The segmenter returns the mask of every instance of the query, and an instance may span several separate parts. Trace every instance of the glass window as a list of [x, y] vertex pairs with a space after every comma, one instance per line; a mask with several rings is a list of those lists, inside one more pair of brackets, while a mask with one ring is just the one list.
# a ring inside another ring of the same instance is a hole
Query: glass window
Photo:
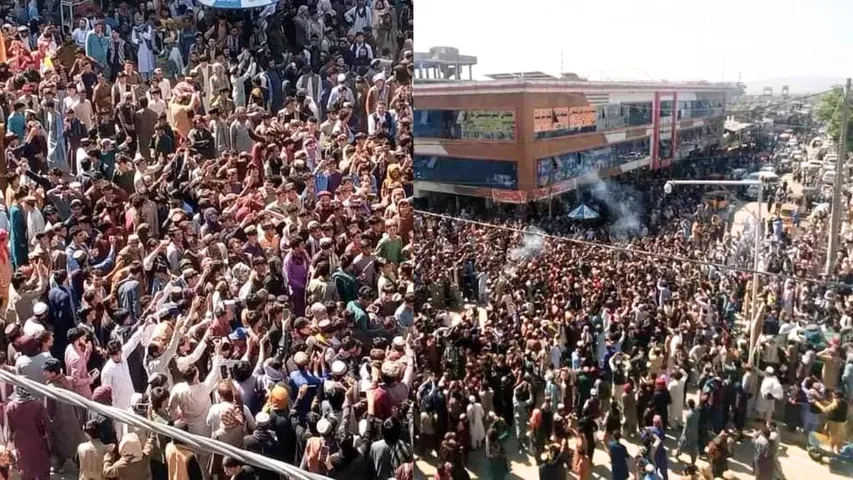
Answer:
[[624, 105], [616, 104], [609, 104], [607, 105], [599, 105], [597, 108], [597, 116], [596, 127], [597, 131], [601, 131], [626, 127], [628, 124], [628, 113], [629, 109]]
[[413, 162], [415, 180], [433, 182], [502, 189], [517, 189], [517, 163], [513, 161], [488, 160], [433, 156], [415, 155]]
[[661, 101], [660, 106], [660, 114], [661, 118], [663, 118], [671, 116], [673, 107], [673, 102], [670, 100], [666, 101]]
[[515, 116], [513, 110], [441, 110], [419, 109], [414, 112], [413, 125], [413, 133], [416, 138], [471, 139], [500, 140], [515, 140]]
[[614, 154], [618, 159], [618, 164], [621, 164], [640, 159], [650, 156], [650, 145], [651, 141], [649, 137], [646, 137], [617, 143], [612, 146]]
[[626, 103], [625, 105], [628, 109], [628, 125], [633, 126], [637, 126], [648, 125], [652, 123], [652, 102], [640, 102], [636, 103]]
[[683, 118], [703, 118], [722, 115], [724, 111], [724, 99], [702, 99], [704, 100], [687, 101], [678, 103], [683, 104], [684, 113]]
[[537, 187], [541, 188], [553, 183], [558, 183], [564, 180], [585, 175], [591, 172], [614, 167], [636, 160], [648, 157], [650, 153], [650, 139], [646, 137], [641, 139], [631, 140], [614, 144], [609, 146], [596, 148], [577, 152], [568, 152], [560, 155], [537, 159]]

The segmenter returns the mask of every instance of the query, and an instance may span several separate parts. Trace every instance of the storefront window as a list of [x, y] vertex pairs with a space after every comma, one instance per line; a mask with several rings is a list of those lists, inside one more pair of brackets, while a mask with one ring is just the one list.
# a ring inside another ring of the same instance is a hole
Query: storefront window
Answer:
[[693, 101], [679, 101], [679, 119], [704, 118], [722, 115], [724, 111], [724, 104], [723, 100], [697, 100]]
[[617, 143], [612, 146], [615, 156], [618, 157], [618, 164], [621, 164], [641, 159], [650, 156], [650, 146], [651, 142], [649, 137], [645, 137], [643, 138]]
[[541, 188], [553, 183], [558, 183], [564, 180], [582, 176], [592, 172], [614, 167], [649, 156], [650, 146], [648, 136], [646, 138], [622, 142], [607, 146], [576, 152], [568, 152], [560, 155], [537, 159], [537, 186]]
[[488, 160], [433, 156], [415, 155], [413, 160], [415, 176], [415, 180], [480, 187], [517, 190], [517, 163], [513, 161]]
[[627, 106], [618, 104], [610, 104], [606, 105], [601, 105], [597, 107], [597, 116], [596, 127], [597, 131], [603, 131], [612, 129], [623, 128], [628, 125], [628, 113], [629, 109]]
[[514, 111], [510, 110], [419, 110], [414, 111], [413, 125], [414, 137], [420, 138], [467, 139], [500, 140], [515, 140], [515, 118]]
[[650, 125], [652, 122], [652, 102], [640, 102], [636, 103], [628, 103], [624, 104], [628, 109], [628, 125], [633, 126], [637, 126]]

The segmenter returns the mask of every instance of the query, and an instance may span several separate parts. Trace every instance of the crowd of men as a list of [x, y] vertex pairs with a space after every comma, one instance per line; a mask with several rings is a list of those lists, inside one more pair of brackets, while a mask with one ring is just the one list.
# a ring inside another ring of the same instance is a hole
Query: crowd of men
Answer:
[[[833, 282], [843, 275], [853, 244], [844, 236], [838, 275], [820, 278], [816, 275], [818, 243], [824, 241], [826, 221], [816, 217], [809, 224], [784, 222], [774, 209], [762, 224], [761, 267], [758, 308], [751, 308], [752, 275], [736, 268], [752, 269], [754, 220], [734, 227], [734, 208], [716, 208], [707, 201], [707, 187], [681, 186], [667, 196], [663, 186], [667, 178], [705, 178], [743, 166], [758, 169], [759, 156], [713, 153], [667, 170], [632, 174], [578, 196], [613, 215], [595, 225], [537, 215], [529, 210], [507, 212], [467, 210], [418, 213], [416, 224], [417, 302], [424, 305], [418, 323], [426, 363], [417, 389], [420, 453], [437, 463], [436, 479], [468, 479], [465, 458], [486, 455], [488, 478], [504, 478], [509, 472], [507, 444], [535, 457], [541, 479], [563, 479], [570, 470], [581, 479], [591, 478], [593, 464], [609, 465], [609, 479], [667, 479], [673, 472], [688, 478], [733, 478], [727, 464], [737, 443], [750, 441], [752, 473], [759, 479], [786, 478], [777, 456], [783, 434], [805, 444], [814, 433], [827, 434], [834, 454], [853, 459], [853, 450], [846, 440], [853, 421], [853, 350], [836, 335], [853, 327], [853, 304], [848, 287]], [[747, 329], [740, 326], [755, 316], [761, 331], [752, 353]], [[629, 455], [623, 437], [642, 445], [637, 455]], [[674, 455], [687, 466], [674, 471], [669, 460]], [[464, 304], [476, 304], [457, 319], [448, 313], [465, 309]], [[666, 441], [667, 434], [678, 439], [675, 453]], [[558, 238], [542, 238], [536, 225]], [[696, 464], [701, 455], [709, 465]]]
[[[293, 0], [248, 10], [215, 10], [190, 0], [75, 5], [73, 28], [60, 28], [59, 2], [19, 2], [0, 38], [0, 110], [5, 123], [5, 188], [0, 209], [0, 314], [5, 318], [1, 356], [11, 372], [203, 437], [210, 438], [333, 478], [411, 478], [412, 466], [409, 390], [416, 361], [413, 346], [412, 184], [412, 2], [408, 0]], [[275, 473], [187, 446], [179, 439], [159, 436], [18, 387], [2, 389], [4, 440], [0, 463], [3, 478], [40, 479], [76, 469], [81, 479], [272, 479]]]

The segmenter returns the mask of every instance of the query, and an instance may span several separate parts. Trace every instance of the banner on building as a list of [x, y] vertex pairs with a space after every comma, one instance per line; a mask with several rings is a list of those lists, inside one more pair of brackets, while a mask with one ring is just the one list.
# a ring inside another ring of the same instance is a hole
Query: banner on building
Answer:
[[573, 131], [585, 131], [591, 128], [593, 131], [596, 127], [597, 111], [596, 107], [591, 105], [571, 107], [569, 109], [569, 129]]
[[493, 201], [501, 203], [508, 203], [521, 204], [527, 202], [527, 193], [523, 191], [513, 190], [492, 189], [491, 192]]
[[563, 130], [569, 127], [569, 107], [558, 107], [556, 108], [550, 108], [534, 109], [534, 132], [546, 132], [550, 131]]
[[460, 129], [460, 138], [467, 139], [506, 140], [511, 140], [515, 139], [515, 124], [514, 111], [510, 110], [461, 110], [457, 119]]
[[[562, 136], [583, 133], [593, 132], [596, 130], [597, 118], [597, 107], [592, 105], [582, 105], [584, 106], [546, 108], [534, 109], [534, 133], [539, 134], [551, 132], [555, 132], [557, 136]], [[545, 138], [551, 137], [546, 135]]]

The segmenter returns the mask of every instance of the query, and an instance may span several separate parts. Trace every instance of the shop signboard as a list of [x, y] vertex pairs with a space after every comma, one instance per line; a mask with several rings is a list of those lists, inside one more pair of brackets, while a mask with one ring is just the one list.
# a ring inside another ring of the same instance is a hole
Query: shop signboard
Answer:
[[570, 131], [575, 132], [588, 132], [595, 131], [597, 115], [597, 110], [595, 106], [589, 105], [584, 106], [570, 107], [569, 110], [569, 117], [568, 122]]
[[569, 127], [569, 107], [558, 107], [556, 108], [548, 108], [534, 109], [534, 132], [544, 132], [564, 130]]
[[515, 122], [514, 111], [510, 110], [461, 110], [457, 119], [460, 129], [460, 137], [464, 139], [509, 140], [515, 139]]
[[555, 138], [583, 133], [596, 132], [598, 115], [596, 106], [592, 105], [581, 105], [583, 106], [544, 108], [534, 109], [534, 134], [537, 139]]

